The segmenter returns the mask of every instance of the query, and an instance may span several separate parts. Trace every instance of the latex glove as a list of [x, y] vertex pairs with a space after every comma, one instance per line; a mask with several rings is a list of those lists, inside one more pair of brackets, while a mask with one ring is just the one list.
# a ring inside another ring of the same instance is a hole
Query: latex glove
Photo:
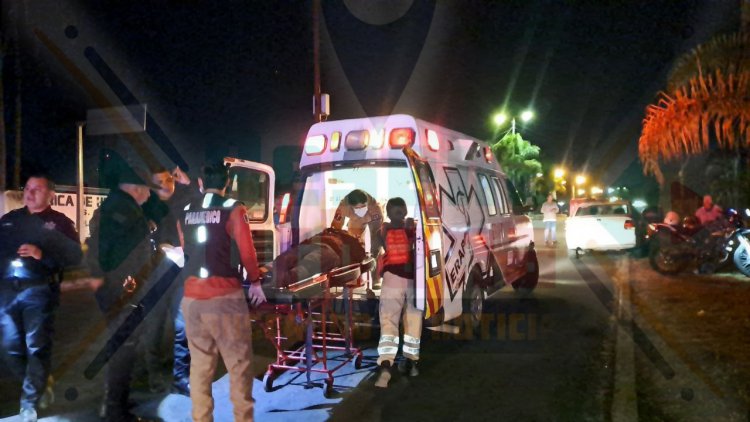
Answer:
[[250, 303], [254, 308], [263, 303], [266, 302], [266, 298], [261, 286], [261, 282], [255, 282], [251, 283], [248, 291], [248, 296], [250, 300]]

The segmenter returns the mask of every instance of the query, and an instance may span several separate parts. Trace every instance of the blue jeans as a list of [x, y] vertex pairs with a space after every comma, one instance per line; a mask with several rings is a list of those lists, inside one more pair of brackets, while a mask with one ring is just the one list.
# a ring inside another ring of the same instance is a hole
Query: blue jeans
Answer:
[[59, 285], [55, 283], [16, 289], [8, 280], [1, 280], [0, 285], [0, 336], [3, 356], [6, 360], [8, 366], [22, 382], [21, 408], [36, 408], [38, 402], [45, 390], [51, 366], [52, 343], [54, 312], [59, 303]]
[[544, 228], [545, 226], [544, 234], [544, 238], [545, 242], [547, 242], [552, 241], [552, 242], [556, 241], [556, 221], [544, 221]]

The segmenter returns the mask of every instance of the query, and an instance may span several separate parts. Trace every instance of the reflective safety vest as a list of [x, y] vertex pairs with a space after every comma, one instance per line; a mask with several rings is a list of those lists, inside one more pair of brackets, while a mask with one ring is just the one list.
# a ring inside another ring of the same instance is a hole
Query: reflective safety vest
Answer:
[[403, 228], [392, 228], [385, 230], [385, 254], [383, 262], [383, 266], [398, 265], [403, 265], [411, 263], [412, 259], [412, 246], [407, 231]]
[[203, 199], [192, 202], [185, 207], [180, 221], [183, 232], [185, 247], [185, 254], [188, 258], [188, 274], [202, 278], [216, 276], [221, 277], [242, 278], [237, 266], [232, 264], [232, 241], [227, 230], [230, 215], [235, 207], [242, 203], [215, 194], [207, 193]]

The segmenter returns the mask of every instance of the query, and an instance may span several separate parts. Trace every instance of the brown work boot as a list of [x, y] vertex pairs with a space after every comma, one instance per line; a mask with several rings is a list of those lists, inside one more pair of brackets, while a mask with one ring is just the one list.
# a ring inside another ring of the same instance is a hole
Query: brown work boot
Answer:
[[389, 382], [391, 377], [391, 372], [390, 374], [391, 366], [391, 361], [383, 361], [380, 365], [376, 379], [375, 386], [381, 388], [387, 388]]

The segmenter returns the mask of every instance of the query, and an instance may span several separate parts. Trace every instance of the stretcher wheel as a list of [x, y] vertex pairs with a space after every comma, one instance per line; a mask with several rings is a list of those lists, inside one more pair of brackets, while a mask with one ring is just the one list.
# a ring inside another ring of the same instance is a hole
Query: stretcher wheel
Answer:
[[357, 354], [353, 364], [354, 364], [355, 369], [361, 369], [362, 365], [363, 355], [360, 353], [361, 354]]
[[332, 399], [335, 392], [333, 388], [333, 379], [326, 379], [325, 382], [324, 393], [324, 397], [328, 399]]
[[274, 375], [270, 373], [266, 373], [264, 377], [263, 383], [264, 385], [264, 391], [267, 392], [271, 392], [273, 389], [273, 382], [275, 378], [275, 376]]

